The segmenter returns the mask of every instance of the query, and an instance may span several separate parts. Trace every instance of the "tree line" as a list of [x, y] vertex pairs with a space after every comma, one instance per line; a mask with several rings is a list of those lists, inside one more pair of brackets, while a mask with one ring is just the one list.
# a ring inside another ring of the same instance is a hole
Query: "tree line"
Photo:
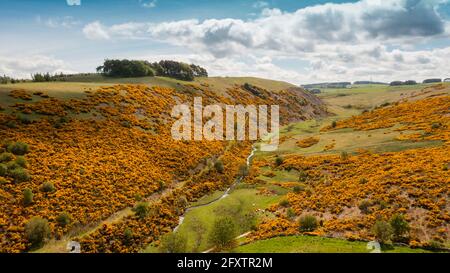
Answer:
[[12, 83], [12, 84], [21, 82], [25, 82], [25, 80], [21, 79], [17, 79], [4, 75], [2, 76], [0, 76], [0, 84], [5, 84]]
[[140, 60], [129, 60], [125, 59], [121, 60], [115, 59], [106, 59], [102, 66], [97, 67], [97, 72], [109, 77], [133, 77], [156, 76], [163, 76], [188, 81], [193, 81], [195, 77], [209, 77], [206, 69], [194, 64], [186, 64], [186, 63], [168, 60], [162, 60], [159, 62], [151, 62]]
[[[390, 86], [394, 86], [409, 85], [416, 85], [417, 83], [416, 81], [412, 80], [409, 80], [405, 81], [394, 81], [390, 83]], [[436, 78], [432, 78], [430, 79], [426, 79], [422, 82], [423, 84], [432, 83], [438, 83], [442, 82], [442, 79]]]

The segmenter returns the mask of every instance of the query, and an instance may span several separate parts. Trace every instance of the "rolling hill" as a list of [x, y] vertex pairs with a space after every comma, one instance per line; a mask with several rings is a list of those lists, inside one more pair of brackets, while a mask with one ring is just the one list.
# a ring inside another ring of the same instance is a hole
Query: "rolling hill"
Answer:
[[[280, 104], [280, 115], [283, 123], [325, 116], [327, 112], [321, 100], [297, 87], [286, 83], [254, 78], [207, 78], [189, 82], [157, 77], [134, 79], [105, 79], [98, 76], [81, 76], [74, 82], [25, 83], [2, 85], [0, 89], [0, 118], [1, 160], [0, 197], [4, 205], [0, 211], [0, 225], [1, 233], [0, 248], [2, 252], [19, 252], [35, 250], [48, 247], [54, 251], [63, 251], [67, 240], [77, 237], [84, 252], [136, 252], [172, 229], [188, 204], [213, 191], [223, 189], [232, 183], [250, 150], [250, 143], [242, 142], [208, 141], [190, 142], [173, 140], [170, 135], [170, 110], [175, 104], [183, 102], [191, 104], [194, 97], [203, 97], [204, 104]], [[42, 244], [44, 238], [37, 239], [30, 234], [31, 226], [42, 225], [46, 226], [52, 243]], [[222, 162], [224, 171], [218, 171], [212, 166], [218, 161]], [[140, 207], [144, 215], [132, 212], [133, 207]], [[258, 89], [258, 93], [249, 92], [248, 86]]]

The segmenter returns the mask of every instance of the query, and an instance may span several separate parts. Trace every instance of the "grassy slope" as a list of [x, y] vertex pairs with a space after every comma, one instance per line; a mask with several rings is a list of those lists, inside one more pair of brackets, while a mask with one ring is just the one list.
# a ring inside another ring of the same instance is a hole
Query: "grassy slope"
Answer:
[[[403, 148], [393, 138], [396, 133], [388, 129], [372, 130], [370, 136], [350, 130], [339, 130], [335, 132], [321, 134], [319, 129], [333, 120], [342, 119], [359, 113], [364, 109], [370, 108], [385, 102], [391, 102], [405, 97], [405, 93], [419, 92], [424, 86], [416, 86], [409, 91], [404, 87], [370, 86], [364, 86], [353, 89], [333, 89], [325, 90], [320, 96], [328, 104], [329, 110], [337, 115], [317, 121], [308, 121], [296, 124], [291, 128], [285, 127], [280, 136], [293, 137], [280, 146], [280, 153], [322, 153], [324, 146], [332, 142], [336, 143], [335, 148], [327, 152], [351, 151], [362, 146], [392, 150], [410, 148], [409, 144], [402, 142]], [[75, 98], [84, 96], [84, 91], [118, 83], [139, 83], [177, 88], [186, 83], [172, 79], [157, 77], [122, 79], [106, 79], [97, 75], [74, 78], [77, 82], [25, 83], [0, 85], [0, 105], [5, 106], [18, 102], [8, 96], [9, 91], [15, 89], [25, 89], [31, 91], [45, 91], [51, 96], [62, 98]], [[242, 203], [244, 212], [259, 208], [263, 209], [280, 200], [282, 194], [286, 193], [287, 189], [271, 184], [275, 182], [295, 182], [298, 175], [294, 173], [277, 172], [274, 178], [260, 177], [268, 183], [263, 185], [277, 193], [272, 196], [261, 196], [256, 189], [239, 189], [233, 192], [226, 198], [213, 205], [192, 210], [187, 215], [184, 223], [179, 230], [191, 239], [193, 235], [189, 225], [194, 221], [201, 219], [209, 230], [216, 216], [214, 209], [218, 206], [228, 206], [238, 203]], [[293, 86], [287, 83], [254, 78], [211, 77], [213, 78], [201, 78], [189, 84], [209, 85], [212, 90], [222, 92], [236, 84], [242, 84], [246, 82], [263, 87], [271, 91], [279, 91]], [[308, 136], [320, 134], [320, 142], [312, 147], [304, 149], [299, 148], [295, 145], [295, 141]], [[241, 248], [245, 251], [253, 245], [265, 244], [269, 242], [267, 251], [275, 252], [277, 248], [277, 244], [281, 247], [287, 243], [277, 243], [278, 237], [262, 242], [256, 242]], [[298, 239], [287, 239], [292, 242], [294, 248], [279, 249], [280, 252], [297, 251], [308, 252], [304, 245], [306, 238]], [[329, 241], [331, 245], [336, 244], [343, 249], [349, 247], [361, 250], [361, 246], [354, 246], [355, 242], [350, 242], [339, 240], [339, 242]], [[335, 252], [340, 250], [331, 246], [327, 243], [317, 249], [308, 248], [310, 252]], [[206, 202], [221, 193], [214, 193], [213, 196], [206, 197], [200, 202]], [[201, 246], [202, 251], [208, 248], [206, 237]], [[434, 145], [438, 143], [420, 143], [410, 145]], [[313, 246], [313, 238], [305, 242]], [[150, 246], [146, 251], [153, 252], [154, 248]], [[192, 247], [192, 238], [188, 244]], [[346, 108], [350, 103], [353, 108]], [[39, 98], [33, 96], [33, 100], [38, 100]], [[267, 156], [267, 154], [260, 154], [257, 156]], [[275, 243], [269, 243], [275, 239]]]
[[[363, 242], [350, 242], [345, 240], [330, 238], [307, 236], [290, 236], [288, 237], [279, 237], [258, 241], [245, 245], [239, 247], [235, 249], [236, 252], [245, 253], [366, 253], [372, 251], [367, 249], [367, 243]], [[400, 247], [396, 246], [390, 249], [382, 249], [382, 252], [395, 253], [423, 253], [428, 251], [421, 249], [413, 249], [406, 247]]]
[[[328, 132], [321, 132], [320, 129], [335, 120], [341, 120], [360, 113], [365, 109], [370, 109], [386, 102], [394, 102], [412, 95], [421, 98], [434, 94], [445, 92], [450, 94], [450, 85], [446, 83], [447, 87], [445, 91], [435, 91], [421, 95], [421, 90], [431, 85], [419, 85], [411, 87], [393, 87], [376, 85], [360, 86], [353, 89], [326, 89], [319, 95], [326, 103], [330, 112], [336, 115], [319, 120], [310, 120], [285, 126], [280, 133], [280, 137], [288, 139], [280, 145], [276, 154], [299, 154], [306, 155], [311, 154], [340, 153], [341, 151], [354, 152], [359, 148], [363, 148], [378, 152], [396, 151], [427, 146], [440, 145], [440, 142], [420, 142], [398, 141], [394, 139], [399, 133], [393, 128], [379, 129], [368, 132], [345, 129]], [[344, 240], [327, 238], [298, 236], [290, 236], [259, 241], [239, 247], [234, 251], [243, 252], [368, 252], [365, 242], [351, 242]], [[294, 171], [286, 171], [272, 170], [267, 166], [264, 171], [274, 173], [274, 178], [261, 175], [257, 178], [266, 182], [264, 186], [271, 190], [275, 189], [274, 183], [298, 181], [298, 174]], [[296, 145], [296, 141], [312, 136], [317, 137], [321, 140], [316, 144], [307, 148], [301, 148]], [[412, 249], [405, 247], [397, 247], [386, 252], [424, 252], [424, 250]], [[264, 153], [258, 152], [255, 157], [262, 157], [273, 156], [273, 153]], [[325, 146], [334, 143], [334, 148], [324, 152]], [[350, 103], [351, 108], [347, 107]]]
[[[20, 101], [7, 96], [11, 90], [22, 89], [32, 92], [40, 91], [45, 92], [52, 97], [65, 99], [78, 98], [85, 96], [85, 91], [94, 90], [102, 86], [110, 86], [116, 84], [145, 84], [151, 86], [160, 86], [180, 89], [184, 84], [203, 85], [207, 85], [216, 92], [223, 93], [228, 89], [236, 85], [241, 85], [248, 83], [259, 86], [273, 92], [275, 92], [295, 86], [285, 82], [249, 77], [219, 77], [197, 78], [192, 82], [181, 81], [165, 77], [118, 78], [110, 78], [99, 75], [92, 74], [90, 75], [71, 76], [70, 81], [64, 82], [48, 82], [38, 83], [30, 82], [2, 85], [0, 85], [0, 106], [5, 107]], [[37, 96], [33, 96], [33, 102], [41, 99]]]
[[[384, 85], [365, 85], [357, 86], [352, 89], [323, 89], [319, 96], [327, 105], [329, 111], [335, 115], [319, 120], [312, 120], [291, 124], [281, 129], [280, 136], [284, 140], [279, 147], [277, 154], [307, 154], [340, 153], [341, 151], [354, 152], [360, 148], [371, 150], [375, 152], [385, 152], [437, 145], [442, 144], [439, 142], [420, 142], [398, 141], [394, 138], [401, 133], [394, 131], [396, 127], [373, 130], [369, 132], [359, 131], [348, 129], [334, 130], [330, 132], [321, 132], [320, 129], [329, 124], [335, 120], [341, 120], [359, 114], [364, 110], [368, 110], [384, 103], [390, 103], [409, 98], [416, 99], [436, 94], [443, 93], [450, 94], [450, 84], [446, 83], [446, 90], [438, 90], [427, 93], [421, 92], [421, 90], [432, 85], [424, 85], [391, 87]], [[297, 141], [311, 136], [318, 137], [320, 140], [317, 144], [307, 148], [301, 148], [296, 145]], [[325, 146], [334, 144], [334, 148], [324, 151]], [[271, 153], [257, 153], [257, 156], [264, 156], [271, 155]]]
[[[277, 152], [282, 154], [293, 153], [303, 154], [324, 153], [323, 149], [327, 144], [335, 143], [335, 148], [325, 153], [338, 153], [342, 151], [352, 152], [359, 148], [368, 148], [377, 152], [394, 151], [416, 147], [441, 144], [437, 142], [400, 142], [393, 139], [399, 134], [392, 129], [396, 128], [373, 130], [368, 133], [345, 129], [331, 132], [321, 133], [319, 129], [335, 120], [343, 119], [361, 113], [363, 109], [371, 108], [386, 102], [393, 102], [405, 97], [406, 91], [410, 95], [414, 92], [418, 92], [426, 86], [419, 85], [408, 91], [406, 87], [370, 86], [361, 86], [354, 89], [324, 90], [321, 96], [335, 115], [321, 120], [313, 120], [292, 124], [283, 128], [281, 132], [281, 137], [293, 138], [281, 144]], [[179, 230], [189, 238], [193, 238], [193, 233], [190, 229], [191, 222], [201, 220], [210, 229], [216, 215], [213, 209], [220, 205], [231, 205], [241, 198], [246, 204], [255, 203], [256, 207], [244, 205], [244, 211], [251, 211], [257, 208], [263, 209], [274, 203], [279, 202], [290, 189], [276, 185], [274, 183], [293, 182], [298, 181], [298, 173], [294, 171], [273, 171], [268, 168], [264, 171], [272, 171], [276, 176], [268, 177], [261, 175], [260, 179], [267, 183], [256, 186], [249, 186], [254, 188], [232, 192], [228, 197], [213, 205], [196, 209], [188, 213]], [[368, 252], [365, 242], [351, 242], [339, 239], [303, 236], [290, 236], [259, 241], [239, 247], [233, 250], [239, 252]], [[312, 147], [303, 149], [296, 146], [295, 141], [310, 136], [319, 136], [320, 142]], [[385, 252], [427, 252], [420, 249], [411, 249], [407, 247], [396, 247]], [[273, 192], [272, 199], [268, 196], [258, 195], [257, 187], [265, 187]], [[214, 193], [199, 202], [204, 203], [217, 197], [220, 193]], [[145, 252], [157, 252], [156, 248], [149, 246]], [[265, 157], [273, 154], [258, 152], [257, 156]], [[206, 241], [201, 245], [201, 250], [208, 249]], [[359, 105], [359, 107], [346, 108], [347, 104]], [[191, 240], [188, 246], [192, 246]]]
[[[433, 86], [433, 84], [419, 84], [412, 86], [397, 86], [393, 87], [385, 85], [358, 85], [351, 89], [323, 89], [321, 94], [317, 95], [321, 98], [332, 108], [331, 110], [338, 115], [347, 115], [358, 114], [361, 110], [370, 109], [378, 105], [388, 102], [393, 102], [420, 94], [421, 90], [427, 87]], [[343, 109], [343, 106], [353, 105], [353, 109]], [[443, 83], [448, 87], [450, 83]], [[427, 95], [419, 96], [417, 97], [420, 98]]]
[[[251, 77], [220, 77], [198, 78], [192, 82], [181, 81], [169, 78], [161, 77], [125, 78], [107, 78], [100, 75], [90, 74], [88, 75], [79, 75], [71, 77], [69, 81], [63, 82], [46, 82], [40, 83], [28, 82], [4, 85], [0, 85], [0, 106], [6, 109], [7, 112], [11, 112], [12, 108], [8, 107], [14, 104], [24, 102], [20, 99], [15, 99], [9, 96], [9, 91], [22, 89], [32, 93], [38, 91], [43, 92], [54, 98], [63, 99], [78, 99], [86, 96], [86, 91], [92, 91], [103, 86], [110, 86], [116, 84], [145, 84], [151, 86], [161, 86], [179, 89], [186, 84], [209, 86], [210, 89], [216, 92], [224, 93], [227, 89], [237, 85], [248, 83], [259, 86], [273, 92], [275, 92], [295, 86], [288, 83]], [[243, 206], [245, 211], [252, 210], [254, 203], [256, 208], [265, 207], [268, 203], [272, 203], [278, 197], [256, 198], [256, 190], [238, 189], [231, 198], [224, 199], [217, 203], [217, 206], [226, 206], [231, 205], [242, 200]], [[196, 209], [189, 213], [186, 219], [187, 228], [181, 228], [180, 230], [189, 234], [189, 226], [191, 215], [198, 217], [207, 222], [208, 228], [215, 218], [210, 218], [211, 212], [216, 206], [205, 209]], [[41, 251], [48, 252], [53, 252], [64, 251], [66, 245], [59, 242], [51, 242], [46, 249]], [[197, 202], [207, 203], [209, 199], [213, 199], [222, 194], [222, 192], [217, 192]], [[42, 98], [34, 94], [31, 101], [25, 101], [31, 103], [40, 101]], [[33, 114], [28, 115], [31, 119], [38, 118], [38, 115]], [[207, 245], [206, 239], [202, 246], [204, 249]]]

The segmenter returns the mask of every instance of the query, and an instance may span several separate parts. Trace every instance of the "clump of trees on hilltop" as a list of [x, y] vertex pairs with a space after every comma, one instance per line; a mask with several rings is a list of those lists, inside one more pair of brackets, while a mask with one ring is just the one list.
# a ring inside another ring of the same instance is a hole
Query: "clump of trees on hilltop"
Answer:
[[432, 78], [430, 79], [426, 79], [422, 82], [425, 84], [430, 83], [438, 83], [442, 82], [442, 79], [436, 78]]
[[390, 86], [395, 86], [410, 85], [416, 85], [417, 83], [416, 81], [412, 80], [409, 80], [405, 81], [394, 81], [390, 83]]
[[190, 81], [194, 80], [195, 77], [207, 77], [208, 75], [206, 69], [194, 64], [188, 64], [181, 62], [167, 60], [151, 63], [147, 61], [137, 60], [129, 60], [125, 59], [121, 60], [113, 59], [107, 59], [102, 66], [97, 67], [97, 72], [109, 77], [133, 77], [156, 76], [162, 76], [169, 77], [181, 80]]

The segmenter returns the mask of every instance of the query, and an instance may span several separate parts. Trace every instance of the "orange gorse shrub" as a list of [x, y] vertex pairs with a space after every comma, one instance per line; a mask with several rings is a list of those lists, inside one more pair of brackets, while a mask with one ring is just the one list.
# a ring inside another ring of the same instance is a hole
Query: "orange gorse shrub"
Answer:
[[[223, 189], [232, 183], [250, 150], [250, 142], [228, 143], [224, 141], [174, 141], [170, 131], [173, 120], [170, 115], [173, 105], [184, 102], [192, 105], [193, 96], [202, 96], [205, 104], [229, 104], [242, 103], [281, 104], [281, 121], [288, 122], [288, 106], [297, 109], [295, 117], [299, 120], [308, 118], [315, 113], [303, 111], [298, 102], [305, 94], [297, 90], [287, 91], [263, 99], [250, 95], [238, 87], [231, 89], [224, 95], [213, 92], [204, 86], [180, 86], [181, 90], [161, 87], [149, 87], [145, 85], [114, 85], [84, 92], [86, 97], [78, 99], [58, 99], [45, 96], [32, 103], [21, 102], [11, 106], [13, 113], [0, 112], [0, 140], [26, 142], [30, 148], [27, 159], [32, 180], [16, 184], [8, 177], [0, 186], [0, 252], [26, 252], [30, 245], [24, 237], [24, 224], [35, 215], [48, 220], [54, 238], [58, 239], [73, 229], [98, 223], [117, 212], [134, 205], [136, 196], [151, 197], [161, 191], [161, 184], [171, 190], [162, 199], [151, 204], [151, 215], [141, 220], [131, 216], [113, 225], [103, 227], [80, 239], [84, 252], [135, 252], [174, 227], [189, 202], [218, 189]], [[6, 125], [17, 120], [16, 112], [35, 113], [39, 117], [28, 123], [11, 128]], [[206, 161], [219, 158], [224, 162], [225, 173], [221, 174], [210, 170], [205, 172]], [[22, 193], [25, 188], [31, 189], [34, 194], [33, 203], [27, 207], [22, 204]], [[57, 225], [56, 217], [63, 212], [71, 215], [73, 220], [70, 225], [64, 226]], [[14, 98], [27, 99], [31, 95], [21, 89], [10, 93]], [[133, 239], [125, 244], [121, 239], [126, 228], [133, 230]], [[51, 182], [56, 189], [52, 192], [45, 192], [40, 189], [45, 182]], [[309, 108], [318, 113], [326, 113], [322, 105], [316, 103]]]
[[319, 139], [315, 137], [307, 137], [309, 138], [302, 139], [297, 141], [296, 143], [298, 147], [303, 148], [307, 148], [312, 146], [318, 143], [319, 141]]
[[[420, 134], [402, 135], [401, 139], [428, 140], [439, 140], [443, 143], [435, 147], [421, 148], [378, 154], [361, 150], [356, 154], [344, 160], [337, 154], [304, 156], [294, 155], [286, 156], [282, 165], [277, 168], [302, 171], [309, 177], [306, 183], [309, 190], [288, 193], [286, 197], [296, 215], [314, 214], [322, 223], [317, 231], [327, 236], [346, 238], [354, 240], [373, 240], [371, 229], [378, 218], [387, 221], [396, 213], [404, 214], [410, 225], [410, 245], [414, 247], [427, 246], [431, 238], [436, 241], [447, 242], [450, 238], [450, 214], [448, 202], [450, 191], [450, 175], [448, 169], [450, 158], [450, 95], [401, 103], [362, 114], [337, 123], [336, 128], [354, 128], [360, 130], [368, 130], [395, 126], [399, 126], [397, 130], [418, 130]], [[285, 209], [277, 204], [268, 209], [274, 212], [277, 218], [261, 223], [256, 231], [249, 237], [249, 241], [290, 233], [292, 223], [285, 219]], [[363, 213], [357, 206], [363, 201], [367, 201], [369, 205], [367, 213]], [[269, 165], [264, 159], [253, 162], [253, 167], [258, 168]]]

